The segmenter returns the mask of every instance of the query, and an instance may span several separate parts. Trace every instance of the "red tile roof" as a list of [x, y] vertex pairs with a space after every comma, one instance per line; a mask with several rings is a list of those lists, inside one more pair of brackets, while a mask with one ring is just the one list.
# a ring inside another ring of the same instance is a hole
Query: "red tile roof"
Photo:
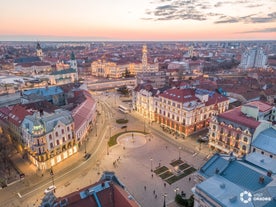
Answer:
[[228, 99], [228, 98], [217, 93], [215, 93], [211, 96], [209, 96], [208, 101], [204, 104], [207, 106], [222, 102], [227, 101]]
[[75, 108], [72, 112], [73, 120], [74, 118], [75, 130], [78, 131], [81, 127], [81, 126], [87, 122], [87, 120], [91, 119], [92, 115], [92, 113], [96, 113], [93, 111], [92, 110], [93, 106], [96, 104], [95, 100], [92, 98], [90, 94], [83, 91], [83, 93], [81, 93], [85, 96], [86, 100]]
[[13, 124], [18, 127], [20, 127], [21, 124], [25, 117], [25, 116], [33, 114], [33, 112], [32, 112], [21, 105], [15, 105], [12, 109], [10, 113], [9, 114], [9, 119], [8, 117], [9, 122]]
[[225, 112], [218, 115], [220, 117], [244, 126], [255, 129], [256, 128], [259, 126], [260, 122], [256, 121], [254, 118], [248, 117], [241, 112], [241, 107], [238, 107], [231, 110]]
[[265, 112], [270, 110], [274, 107], [269, 104], [265, 103], [261, 101], [252, 101], [254, 102], [250, 102], [245, 105], [254, 106], [258, 108], [260, 112]]
[[[129, 199], [129, 193], [115, 183], [113, 182], [109, 182], [109, 187], [105, 188], [102, 190], [96, 193], [97, 198], [98, 197], [99, 201], [103, 207], [137, 207], [139, 206], [134, 199]], [[101, 181], [96, 183], [91, 186], [86, 187], [82, 189], [60, 198], [58, 198], [57, 203], [63, 200], [67, 200], [67, 207], [79, 207], [81, 206], [98, 207], [98, 206], [95, 199], [93, 195], [88, 196], [84, 198], [81, 198], [80, 193], [90, 188], [91, 187], [98, 185], [104, 182], [105, 181]], [[57, 207], [61, 206], [57, 205]]]
[[199, 99], [195, 96], [195, 90], [190, 88], [184, 89], [173, 88], [165, 91], [161, 94], [158, 96], [162, 97], [175, 101], [183, 103], [188, 102], [195, 101]]

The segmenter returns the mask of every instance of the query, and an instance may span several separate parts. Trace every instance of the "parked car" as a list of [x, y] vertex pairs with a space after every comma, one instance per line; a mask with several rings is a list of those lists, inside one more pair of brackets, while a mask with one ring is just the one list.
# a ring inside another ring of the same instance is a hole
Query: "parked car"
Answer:
[[209, 138], [205, 136], [206, 137], [201, 137], [197, 139], [197, 142], [208, 142], [209, 140]]
[[91, 154], [90, 153], [86, 153], [84, 156], [84, 160], [86, 160], [90, 158], [91, 156]]
[[56, 187], [57, 186], [52, 185], [50, 186], [46, 189], [45, 188], [44, 194], [46, 194], [50, 192], [55, 191]]

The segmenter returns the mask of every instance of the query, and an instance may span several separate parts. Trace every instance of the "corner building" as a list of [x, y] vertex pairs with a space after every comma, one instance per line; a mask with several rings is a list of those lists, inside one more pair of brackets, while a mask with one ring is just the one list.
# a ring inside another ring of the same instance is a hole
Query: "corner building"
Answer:
[[225, 97], [215, 92], [212, 92], [207, 90], [191, 88], [173, 88], [168, 90], [167, 90], [162, 93], [158, 94], [155, 100], [155, 119], [158, 124], [160, 124], [163, 129], [180, 136], [184, 137], [201, 130], [209, 126], [209, 121], [212, 115], [215, 115], [224, 112], [228, 109], [229, 104], [229, 100]]
[[60, 109], [56, 109], [55, 113], [37, 112], [32, 115], [26, 116], [22, 124], [22, 137], [25, 149], [28, 151], [28, 155], [30, 160], [37, 168], [42, 170], [50, 168], [78, 151], [77, 144], [74, 135], [74, 122], [70, 112]]

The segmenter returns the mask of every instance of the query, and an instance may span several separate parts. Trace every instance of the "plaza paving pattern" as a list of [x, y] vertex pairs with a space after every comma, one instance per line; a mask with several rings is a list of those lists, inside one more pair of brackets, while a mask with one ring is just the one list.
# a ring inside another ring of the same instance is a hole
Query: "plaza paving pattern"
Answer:
[[171, 184], [191, 174], [197, 170], [191, 166], [180, 159], [177, 160], [172, 160], [172, 161], [169, 168], [165, 166], [158, 167], [158, 168], [154, 170], [154, 173], [157, 175], [169, 184]]

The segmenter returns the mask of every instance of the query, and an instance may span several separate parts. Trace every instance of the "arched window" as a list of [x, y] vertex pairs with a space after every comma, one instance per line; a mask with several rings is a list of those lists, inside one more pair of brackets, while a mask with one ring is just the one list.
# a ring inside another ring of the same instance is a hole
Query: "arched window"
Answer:
[[216, 130], [216, 126], [214, 124], [213, 126], [213, 130]]
[[246, 151], [244, 150], [246, 150], [246, 146], [244, 144], [242, 147], [242, 150]]
[[50, 146], [51, 150], [53, 147], [53, 143], [51, 141]]
[[243, 138], [244, 142], [248, 143], [246, 142], [248, 142], [248, 138], [246, 137]]
[[56, 137], [58, 137], [58, 132], [55, 133]]

